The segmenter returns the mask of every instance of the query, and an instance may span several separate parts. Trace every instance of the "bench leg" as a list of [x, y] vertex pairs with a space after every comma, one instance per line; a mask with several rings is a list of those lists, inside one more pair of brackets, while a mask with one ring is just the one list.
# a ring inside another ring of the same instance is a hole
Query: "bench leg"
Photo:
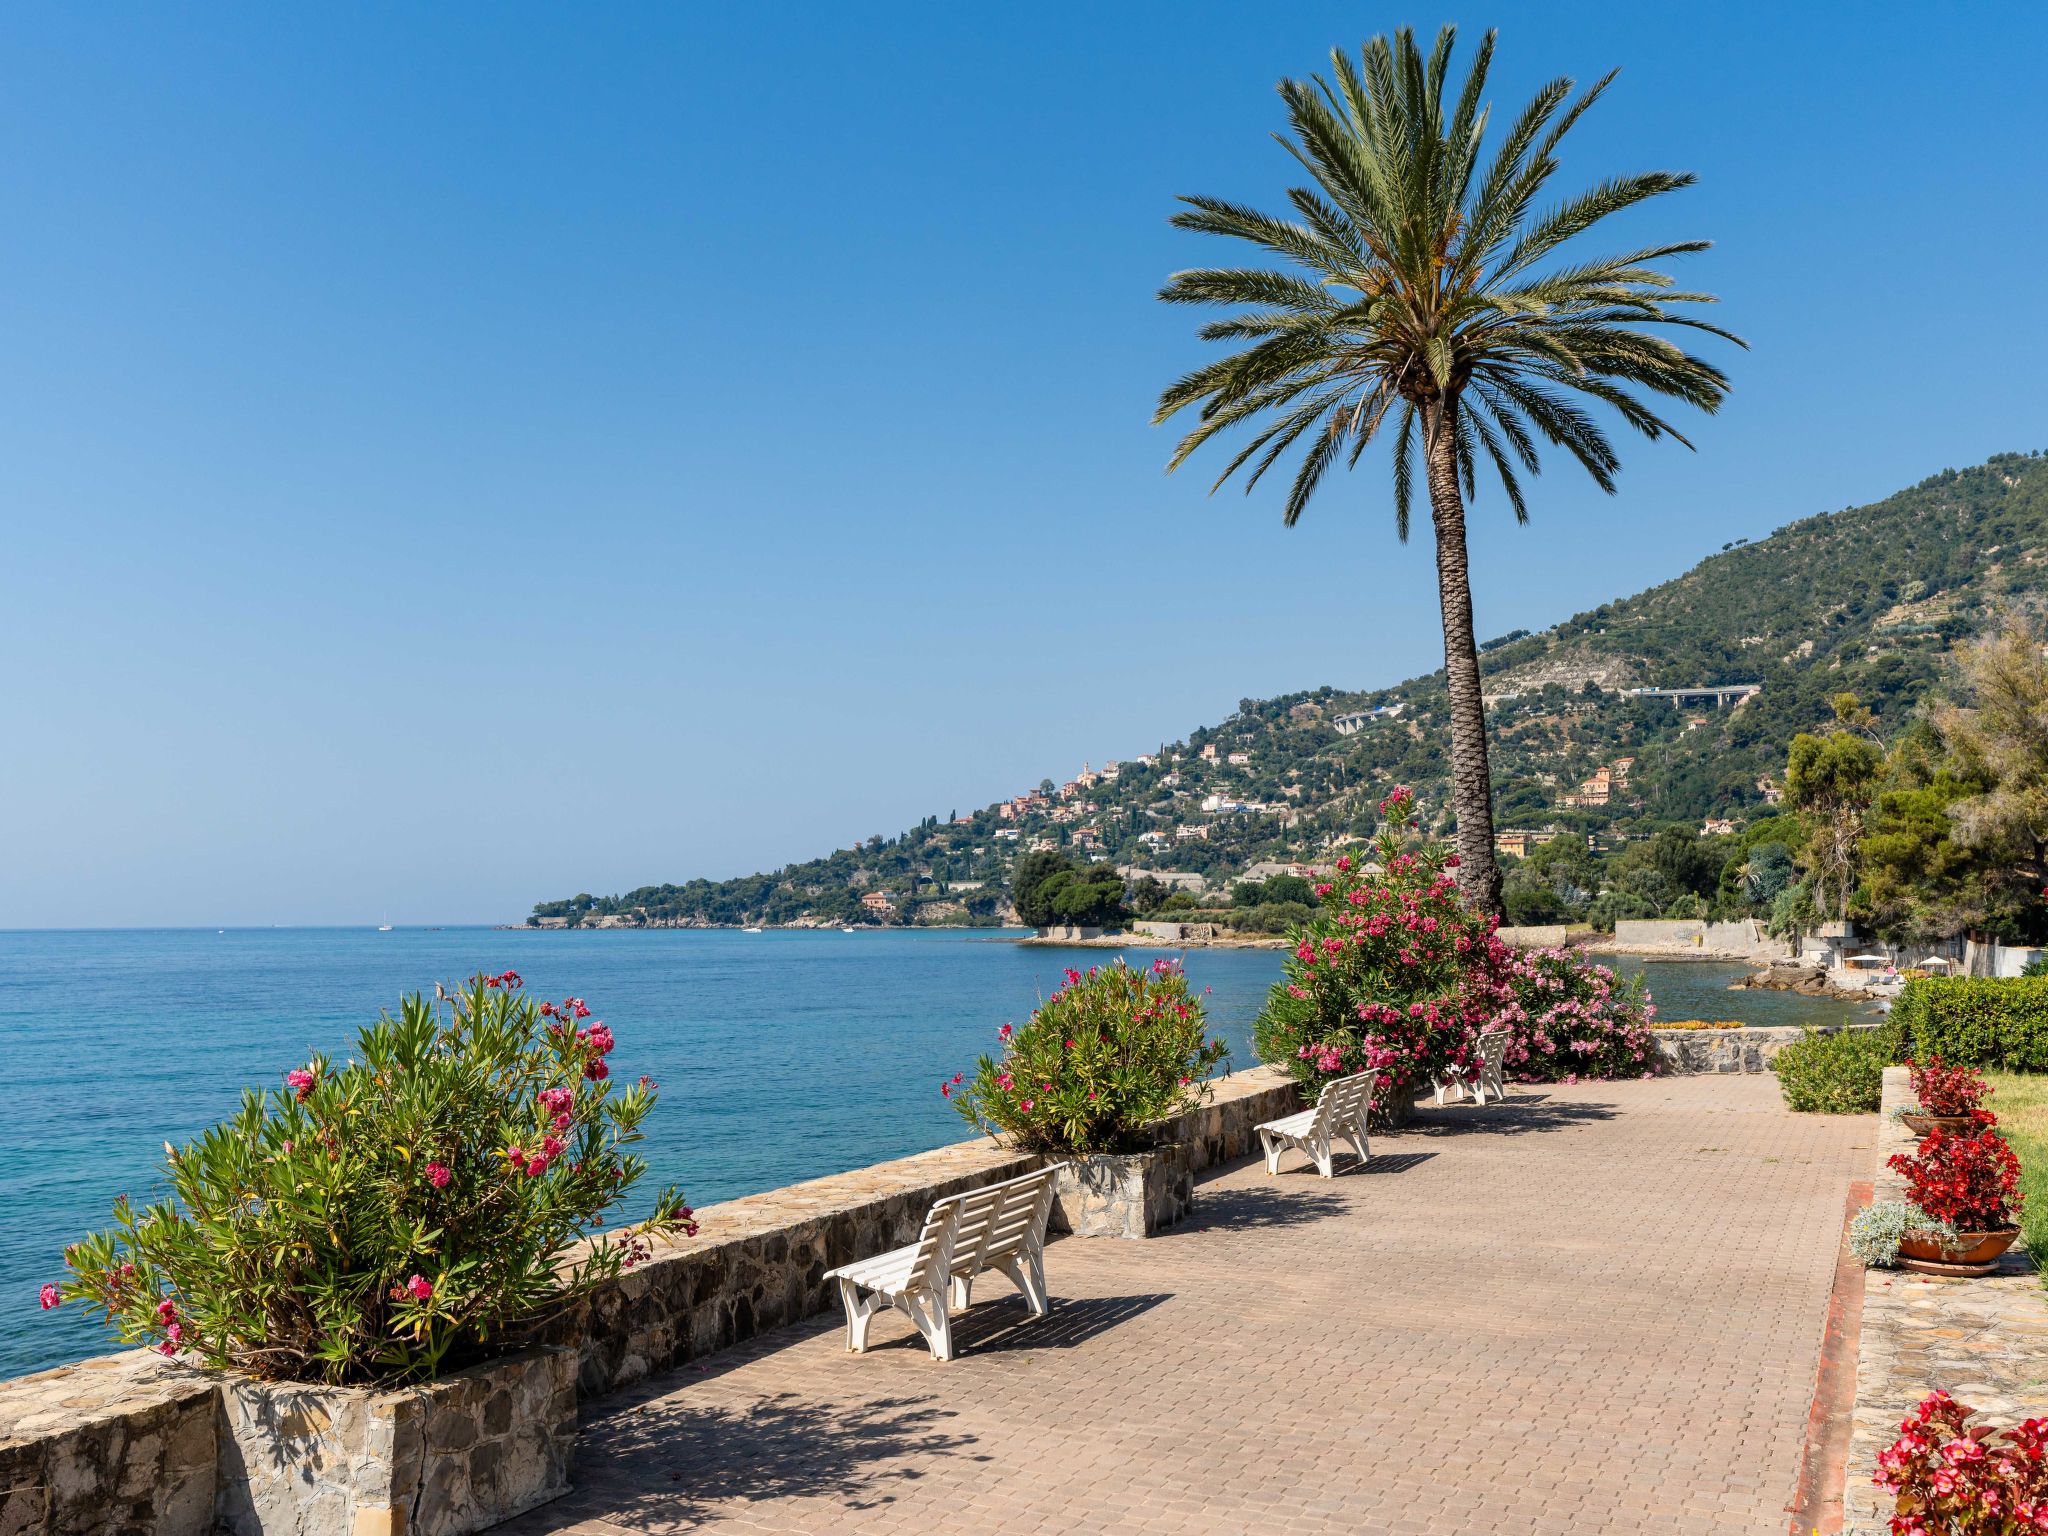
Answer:
[[1433, 1080], [1435, 1092], [1436, 1106], [1440, 1108], [1444, 1107], [1448, 1081], [1440, 1077]]
[[942, 1362], [951, 1360], [953, 1356], [945, 1288], [942, 1284], [927, 1291], [905, 1294], [896, 1298], [896, 1305], [906, 1313], [928, 1344], [934, 1359]]
[[1366, 1130], [1362, 1123], [1354, 1122], [1345, 1132], [1346, 1138], [1356, 1151], [1361, 1164], [1368, 1162], [1370, 1155]]
[[1277, 1175], [1281, 1146], [1273, 1134], [1261, 1128], [1259, 1132], [1268, 1174]]
[[1308, 1149], [1322, 1177], [1328, 1179], [1333, 1177], [1333, 1162], [1330, 1142], [1326, 1133]]
[[956, 1310], [965, 1310], [971, 1306], [972, 1277], [967, 1275], [954, 1275], [951, 1284], [951, 1306]]
[[875, 1311], [883, 1304], [879, 1296], [863, 1298], [856, 1283], [849, 1278], [841, 1277], [839, 1281], [842, 1302], [846, 1313], [846, 1346], [849, 1352], [861, 1352], [865, 1351], [868, 1328]]
[[997, 1261], [996, 1267], [1015, 1285], [1032, 1315], [1041, 1317], [1047, 1314], [1049, 1307], [1044, 1287], [1042, 1254], [1033, 1251], [1022, 1255], [1013, 1255]]

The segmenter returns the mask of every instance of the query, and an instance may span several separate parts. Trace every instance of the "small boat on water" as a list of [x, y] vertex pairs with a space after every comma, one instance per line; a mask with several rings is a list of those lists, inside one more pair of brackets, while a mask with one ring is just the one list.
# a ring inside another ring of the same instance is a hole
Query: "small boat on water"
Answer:
[[840, 931], [844, 934], [853, 934], [856, 930], [852, 927], [848, 926], [844, 926]]
[[761, 934], [764, 930], [758, 926], [747, 926], [742, 928], [742, 932], [752, 934]]

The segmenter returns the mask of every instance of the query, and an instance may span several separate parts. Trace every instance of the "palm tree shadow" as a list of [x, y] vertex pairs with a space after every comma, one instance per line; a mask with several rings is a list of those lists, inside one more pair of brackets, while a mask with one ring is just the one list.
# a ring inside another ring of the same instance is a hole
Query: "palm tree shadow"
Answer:
[[729, 1505], [780, 1499], [831, 1499], [850, 1512], [893, 1504], [901, 1488], [927, 1475], [918, 1462], [955, 1457], [980, 1464], [993, 1458], [976, 1450], [977, 1437], [947, 1427], [956, 1414], [929, 1395], [834, 1401], [787, 1391], [735, 1406], [691, 1402], [683, 1393], [657, 1398], [585, 1421], [574, 1493], [503, 1530], [518, 1536], [533, 1536], [595, 1514], [630, 1529], [687, 1530], [727, 1514]]

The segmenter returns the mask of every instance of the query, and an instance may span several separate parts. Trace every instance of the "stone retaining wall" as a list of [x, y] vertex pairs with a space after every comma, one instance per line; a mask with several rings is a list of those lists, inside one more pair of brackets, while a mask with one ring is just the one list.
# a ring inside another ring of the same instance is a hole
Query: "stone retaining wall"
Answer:
[[1501, 941], [1518, 948], [1546, 949], [1565, 946], [1572, 932], [1567, 924], [1541, 925], [1501, 926], [1496, 932]]
[[[1665, 1072], [1681, 1075], [1724, 1073], [1759, 1073], [1771, 1070], [1771, 1062], [1780, 1051], [1799, 1040], [1806, 1031], [1798, 1027], [1776, 1026], [1732, 1029], [1652, 1029], [1651, 1034]], [[1820, 1033], [1833, 1033], [1843, 1029], [1859, 1031], [1881, 1027], [1873, 1022], [1818, 1027]]]
[[[657, 1245], [653, 1258], [586, 1299], [551, 1325], [544, 1340], [574, 1351], [579, 1393], [593, 1398], [771, 1328], [837, 1307], [836, 1289], [822, 1279], [829, 1268], [912, 1241], [934, 1200], [1036, 1169], [1042, 1158], [1002, 1147], [984, 1138], [703, 1208], [698, 1237]], [[204, 1536], [213, 1529], [219, 1492], [248, 1475], [222, 1426], [228, 1413], [217, 1377], [131, 1350], [0, 1383], [0, 1536]], [[1167, 1137], [1184, 1148], [1192, 1172], [1246, 1155], [1256, 1147], [1255, 1124], [1299, 1108], [1299, 1091], [1284, 1073], [1263, 1066], [1215, 1080], [1209, 1102], [1173, 1120]]]

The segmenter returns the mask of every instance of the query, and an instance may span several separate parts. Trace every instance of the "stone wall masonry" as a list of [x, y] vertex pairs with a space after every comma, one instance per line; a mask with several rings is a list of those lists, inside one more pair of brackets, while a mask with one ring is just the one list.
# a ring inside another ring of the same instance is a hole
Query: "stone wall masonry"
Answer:
[[1186, 1145], [1177, 1143], [1139, 1154], [1088, 1156], [1061, 1163], [1048, 1230], [1086, 1237], [1149, 1238], [1175, 1225], [1192, 1210], [1194, 1201], [1192, 1158]]
[[[1650, 1032], [1665, 1072], [1683, 1075], [1717, 1073], [1758, 1073], [1771, 1071], [1771, 1062], [1782, 1049], [1798, 1041], [1805, 1032], [1801, 1027], [1775, 1026], [1732, 1029], [1654, 1029]], [[1834, 1033], [1844, 1029], [1863, 1031], [1881, 1027], [1874, 1022], [1819, 1027], [1817, 1033]]]
[[469, 1536], [567, 1493], [576, 1435], [575, 1352], [547, 1348], [472, 1366], [420, 1387], [392, 1390], [267, 1383], [221, 1373], [218, 1480], [215, 1504], [218, 1528], [228, 1536]]
[[[760, 1332], [838, 1306], [825, 1270], [913, 1240], [934, 1200], [1031, 1171], [1044, 1160], [983, 1138], [702, 1208], [699, 1237], [658, 1244], [653, 1259], [595, 1292], [550, 1324], [542, 1342], [562, 1347], [547, 1368], [574, 1380], [578, 1392], [548, 1399], [557, 1413], [576, 1396], [596, 1397]], [[224, 1395], [222, 1379], [137, 1349], [0, 1383], [0, 1536], [206, 1536], [215, 1526], [217, 1496], [227, 1528], [266, 1533], [329, 1528], [246, 1520], [263, 1479], [235, 1430], [251, 1413], [241, 1382]], [[1208, 1102], [1172, 1120], [1161, 1134], [1183, 1150], [1190, 1173], [1248, 1155], [1256, 1148], [1255, 1125], [1299, 1108], [1299, 1091], [1285, 1073], [1263, 1066], [1214, 1080]], [[442, 1383], [423, 1391], [433, 1402], [419, 1440], [425, 1460], [418, 1529], [431, 1529], [426, 1510], [462, 1504], [514, 1459], [551, 1465], [547, 1447], [474, 1457], [473, 1448], [433, 1439], [434, 1416], [469, 1412], [468, 1396], [445, 1399]], [[498, 1394], [485, 1392], [480, 1443], [495, 1441]], [[408, 1410], [393, 1409], [391, 1457], [400, 1463], [410, 1454], [398, 1424]], [[378, 1536], [401, 1528], [380, 1526], [373, 1523], [347, 1536]], [[443, 1444], [450, 1459], [438, 1471], [428, 1445]]]
[[137, 1349], [0, 1383], [0, 1536], [49, 1533], [77, 1536], [205, 1536], [212, 1529], [216, 1470], [216, 1390], [211, 1379]]
[[1689, 952], [1705, 955], [1758, 960], [1791, 955], [1789, 943], [1769, 937], [1753, 919], [1736, 922], [1710, 922], [1702, 920], [1618, 920], [1614, 935], [1614, 945], [1623, 951], [1664, 952]]

